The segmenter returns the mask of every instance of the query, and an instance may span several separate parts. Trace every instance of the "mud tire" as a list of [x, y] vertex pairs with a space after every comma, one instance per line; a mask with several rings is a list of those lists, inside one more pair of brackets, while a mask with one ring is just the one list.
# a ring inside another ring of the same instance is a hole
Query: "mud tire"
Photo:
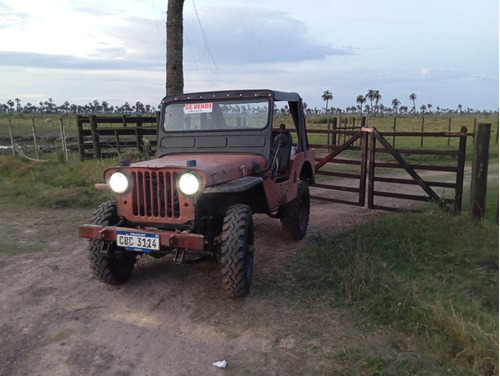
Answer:
[[295, 240], [300, 240], [305, 236], [308, 226], [310, 211], [310, 196], [308, 184], [304, 181], [298, 181], [297, 197], [284, 206], [280, 210], [280, 214], [282, 226], [283, 229], [289, 237]]
[[251, 208], [247, 205], [237, 204], [229, 207], [226, 212], [223, 223], [221, 247], [221, 256], [220, 261], [221, 265], [222, 283], [224, 288], [228, 295], [235, 298], [246, 296], [249, 292], [253, 273], [254, 245], [253, 225]]
[[[89, 252], [88, 256], [90, 261], [90, 267], [94, 275], [102, 282], [113, 285], [118, 285], [123, 283], [129, 279], [133, 271], [136, 260], [136, 256], [120, 252], [116, 252], [117, 248], [115, 242], [110, 242], [93, 239], [89, 241]], [[115, 201], [109, 201], [99, 205], [92, 218], [92, 224], [105, 226], [110, 225], [115, 225], [119, 223], [120, 219], [117, 213], [117, 206]], [[102, 252], [106, 249], [106, 253]]]

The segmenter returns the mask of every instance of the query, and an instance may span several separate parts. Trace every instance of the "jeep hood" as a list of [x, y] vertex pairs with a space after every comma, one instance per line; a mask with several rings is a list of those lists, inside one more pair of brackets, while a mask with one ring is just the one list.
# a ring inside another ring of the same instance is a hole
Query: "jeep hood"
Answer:
[[164, 169], [187, 169], [196, 171], [202, 175], [207, 185], [213, 185], [236, 179], [242, 177], [255, 175], [255, 171], [264, 170], [267, 166], [267, 161], [265, 157], [255, 154], [177, 154], [175, 155], [167, 155], [157, 159], [140, 162], [131, 164], [131, 168]]

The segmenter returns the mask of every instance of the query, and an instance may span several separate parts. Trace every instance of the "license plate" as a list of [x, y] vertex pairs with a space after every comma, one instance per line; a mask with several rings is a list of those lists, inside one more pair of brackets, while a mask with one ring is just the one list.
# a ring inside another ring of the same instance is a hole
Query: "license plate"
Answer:
[[117, 245], [124, 248], [129, 251], [144, 252], [150, 252], [153, 250], [160, 250], [160, 242], [158, 234], [143, 233], [123, 231], [117, 231]]

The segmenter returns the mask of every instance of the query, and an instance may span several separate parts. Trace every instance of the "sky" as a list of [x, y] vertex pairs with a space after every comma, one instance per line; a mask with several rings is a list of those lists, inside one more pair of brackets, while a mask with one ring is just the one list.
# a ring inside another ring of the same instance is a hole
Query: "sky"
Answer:
[[[457, 109], [458, 105], [476, 110], [498, 110], [499, 104], [499, 0], [422, 0], [418, 1], [384, 0], [309, 0], [184, 0], [184, 92], [236, 89], [269, 89], [298, 92], [310, 108], [324, 109], [323, 92], [328, 90], [334, 95], [328, 106], [343, 109], [355, 105], [357, 96], [366, 94], [370, 90], [379, 90], [383, 106], [390, 107], [394, 98], [411, 109], [410, 93], [416, 95], [416, 107], [431, 104], [432, 109]], [[83, 105], [96, 100], [119, 106], [125, 102], [158, 105], [165, 94], [165, 28], [167, 0], [0, 0], [0, 104], [19, 97], [22, 105], [52, 99], [57, 106], [67, 102]]]

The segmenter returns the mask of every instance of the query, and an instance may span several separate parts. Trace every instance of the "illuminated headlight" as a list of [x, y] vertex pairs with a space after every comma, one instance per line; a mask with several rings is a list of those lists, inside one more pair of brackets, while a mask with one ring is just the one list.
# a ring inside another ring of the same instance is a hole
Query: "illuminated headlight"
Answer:
[[117, 171], [112, 174], [110, 178], [108, 183], [112, 191], [117, 194], [122, 194], [126, 192], [129, 188], [130, 182], [128, 178], [123, 172]]
[[199, 178], [195, 174], [188, 172], [186, 172], [180, 176], [178, 183], [180, 191], [184, 194], [187, 195], [193, 195], [198, 194], [201, 189], [201, 182]]

